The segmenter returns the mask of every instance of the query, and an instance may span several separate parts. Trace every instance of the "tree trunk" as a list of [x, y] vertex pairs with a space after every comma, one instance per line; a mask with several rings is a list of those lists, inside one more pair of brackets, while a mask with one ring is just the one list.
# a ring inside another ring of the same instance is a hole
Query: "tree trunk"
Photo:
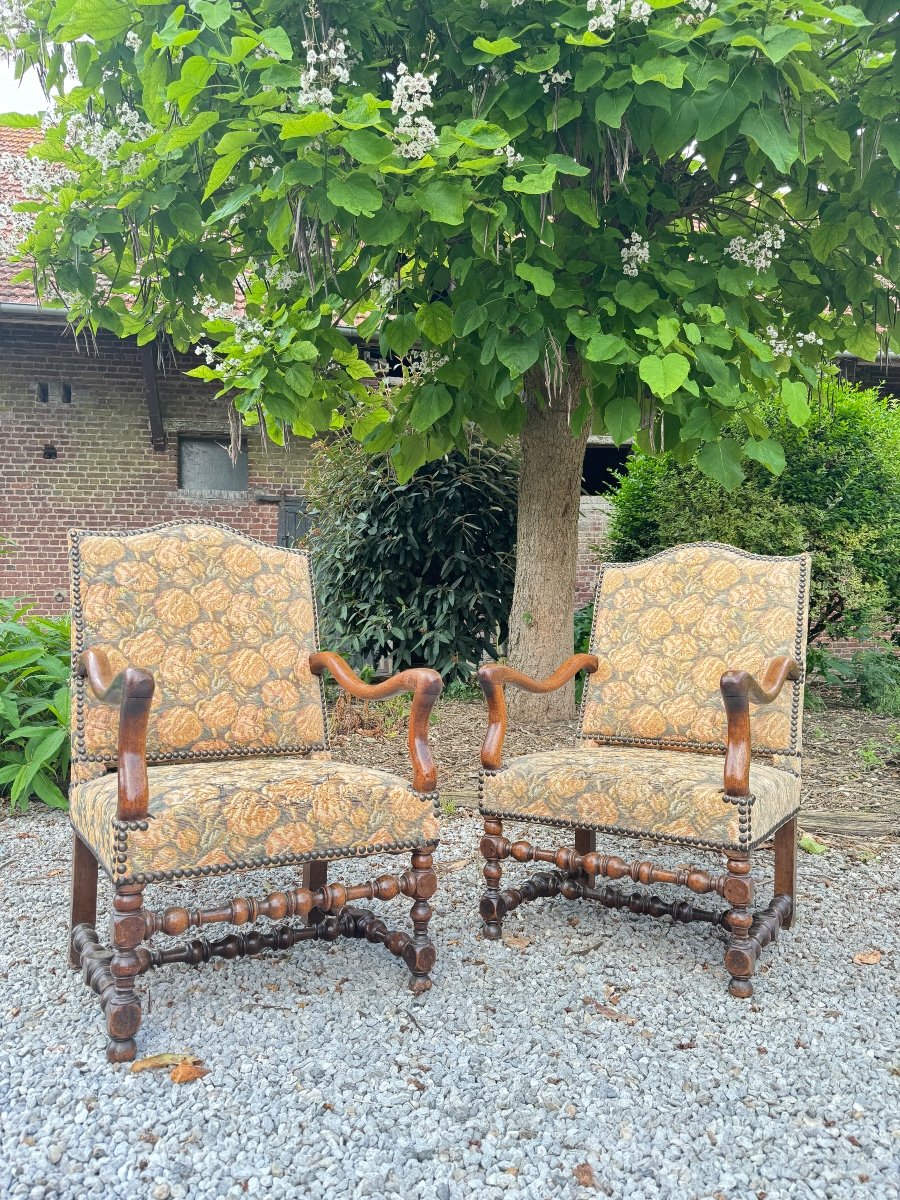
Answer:
[[[573, 436], [569, 423], [569, 411], [577, 406], [581, 382], [577, 364], [571, 362], [564, 383], [551, 402], [546, 399], [544, 372], [530, 371], [525, 380], [526, 419], [522, 432], [517, 527], [517, 564], [509, 630], [509, 659], [512, 665], [537, 679], [548, 675], [573, 653], [573, 614], [577, 553], [577, 531], [584, 455], [591, 423], [585, 420], [581, 435]], [[518, 720], [528, 724], [572, 718], [575, 710], [574, 682], [556, 692], [539, 696], [510, 688], [508, 698], [510, 712]]]

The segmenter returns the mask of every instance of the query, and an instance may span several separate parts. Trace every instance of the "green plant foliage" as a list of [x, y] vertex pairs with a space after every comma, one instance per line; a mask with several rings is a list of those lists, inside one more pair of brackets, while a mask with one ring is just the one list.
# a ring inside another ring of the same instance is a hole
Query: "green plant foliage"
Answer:
[[845, 700], [886, 716], [900, 716], [900, 656], [892, 643], [877, 642], [871, 646], [854, 653], [849, 660], [844, 660], [829, 652], [827, 647], [817, 649], [816, 667], [818, 674], [825, 683], [839, 687]]
[[[809, 424], [799, 429], [784, 415], [773, 417], [773, 427], [785, 449], [787, 465], [778, 477], [756, 460], [746, 463], [746, 480], [727, 496], [690, 461], [681, 465], [672, 454], [655, 458], [639, 453], [631, 457], [616, 494], [610, 533], [613, 557], [628, 562], [681, 542], [715, 539], [757, 553], [797, 553], [808, 549], [813, 557], [810, 637], [868, 637], [872, 630], [892, 631], [900, 611], [900, 418], [877, 393], [844, 386], [832, 388], [816, 406]], [[816, 647], [811, 647], [811, 666], [816, 666]]]
[[0, 791], [8, 797], [12, 811], [24, 810], [33, 796], [53, 807], [64, 808], [68, 805], [63, 790], [67, 783], [70, 753], [69, 736], [70, 659], [68, 618], [48, 618], [29, 615], [31, 607], [15, 600], [0, 600]]
[[[522, 427], [522, 375], [548, 400], [565, 377], [574, 383], [573, 423], [651, 448], [682, 443], [706, 474], [731, 490], [760, 463], [778, 470], [782, 420], [803, 424], [823, 364], [844, 348], [868, 357], [890, 340], [900, 266], [900, 127], [894, 3], [874, 0], [861, 9], [827, 0], [722, 0], [702, 13], [690, 0], [653, 0], [649, 5], [553, 0], [537, 5], [449, 0], [436, 7], [389, 0], [347, 0], [312, 11], [292, 0], [189, 0], [188, 4], [29, 0], [26, 20], [0, 34], [22, 68], [37, 62], [49, 88], [65, 89], [35, 158], [65, 168], [62, 187], [22, 209], [35, 212], [23, 262], [50, 296], [64, 299], [76, 321], [148, 341], [165, 330], [181, 350], [205, 340], [211, 350], [195, 373], [220, 383], [250, 424], [263, 415], [271, 438], [328, 430], [368, 402], [372, 417], [353, 428], [374, 454], [392, 448], [396, 475], [405, 481], [426, 461], [465, 448], [469, 422], [499, 444]], [[369, 372], [348, 332], [354, 327], [399, 355], [422, 347], [390, 401], [362, 385]]]
[[484, 654], [496, 657], [496, 645], [506, 637], [506, 619], [513, 587], [517, 460], [507, 451], [476, 442], [466, 456], [457, 451], [420, 469], [408, 482], [399, 483], [387, 455], [370, 457], [347, 435], [317, 445], [308, 489], [315, 514], [311, 543], [323, 626], [322, 641], [355, 661], [392, 655], [395, 671], [413, 665], [427, 665], [439, 670], [448, 682], [468, 683]]

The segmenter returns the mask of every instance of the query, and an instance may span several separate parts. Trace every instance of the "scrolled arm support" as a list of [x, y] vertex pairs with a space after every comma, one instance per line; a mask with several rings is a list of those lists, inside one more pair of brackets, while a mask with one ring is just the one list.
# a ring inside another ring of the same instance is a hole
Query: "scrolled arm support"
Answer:
[[791, 657], [779, 657], [768, 662], [761, 683], [746, 671], [727, 671], [721, 676], [720, 689], [727, 715], [727, 737], [724, 776], [725, 794], [733, 796], [746, 796], [750, 794], [749, 777], [751, 757], [750, 703], [769, 704], [777, 698], [787, 681], [799, 679], [801, 674], [799, 664]]
[[442, 690], [442, 681], [438, 672], [428, 668], [413, 668], [405, 670], [378, 684], [366, 684], [340, 655], [330, 652], [316, 652], [310, 655], [309, 663], [311, 672], [318, 677], [327, 669], [341, 688], [357, 698], [368, 700], [380, 700], [405, 692], [413, 692], [413, 699], [409, 722], [408, 744], [413, 771], [413, 787], [417, 792], [426, 793], [436, 791], [437, 775], [428, 740], [428, 727], [431, 711]]
[[484, 693], [488, 709], [488, 727], [481, 751], [481, 762], [483, 767], [489, 770], [499, 770], [502, 764], [502, 751], [507, 725], [507, 714], [504, 687], [508, 684], [533, 693], [550, 693], [565, 685], [583, 668], [592, 674], [598, 667], [597, 656], [586, 654], [577, 654], [568, 659], [554, 672], [543, 680], [536, 680], [508, 665], [496, 663], [484, 664], [477, 672], [480, 685]]
[[104, 703], [119, 706], [118, 749], [118, 790], [117, 819], [122, 820], [139, 820], [147, 815], [149, 801], [146, 756], [147, 732], [155, 682], [151, 673], [141, 668], [129, 667], [114, 676], [106, 652], [92, 647], [81, 655], [78, 662], [78, 671], [87, 681], [96, 698]]

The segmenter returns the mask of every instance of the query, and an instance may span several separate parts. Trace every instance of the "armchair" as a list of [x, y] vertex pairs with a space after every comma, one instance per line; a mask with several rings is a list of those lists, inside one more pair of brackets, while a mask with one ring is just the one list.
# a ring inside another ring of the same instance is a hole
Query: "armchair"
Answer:
[[[134, 1059], [142, 1008], [135, 981], [146, 971], [172, 962], [196, 963], [290, 948], [300, 941], [358, 937], [384, 946], [408, 965], [413, 992], [427, 991], [436, 954], [427, 933], [436, 881], [431, 858], [439, 837], [435, 767], [428, 746], [428, 716], [442, 688], [439, 674], [427, 669], [408, 670], [380, 684], [366, 685], [339, 655], [316, 651], [317, 625], [309, 562], [305, 553], [269, 546], [208, 522], [186, 521], [133, 533], [70, 534], [73, 600], [73, 778], [69, 803], [74, 842], [69, 959], [99, 996], [108, 1031], [107, 1058], [114, 1063]], [[385, 771], [331, 761], [321, 675], [328, 670], [349, 693], [374, 700], [411, 690], [410, 748], [412, 785]], [[169, 907], [157, 912], [145, 906], [144, 890], [153, 883], [298, 864], [303, 876], [298, 886], [257, 898], [234, 897], [214, 908]], [[327, 882], [328, 860], [384, 853], [411, 853], [410, 869], [351, 886]], [[353, 900], [390, 900], [401, 894], [412, 899], [412, 933], [389, 930], [373, 913], [353, 907]], [[253, 924], [261, 916], [282, 923], [222, 937], [150, 946], [155, 934], [177, 937], [210, 923]], [[102, 947], [95, 928], [98, 866], [102, 866], [114, 888], [111, 948]]]
[[[488, 710], [488, 727], [481, 753], [480, 807], [485, 821], [481, 845], [487, 888], [480, 905], [485, 938], [500, 938], [504, 916], [526, 901], [556, 894], [651, 916], [705, 922], [723, 928], [728, 937], [725, 964], [733, 997], [752, 996], [752, 975], [761, 952], [796, 916], [796, 819], [800, 801], [803, 678], [808, 604], [809, 557], [764, 557], [710, 543], [676, 547], [639, 563], [603, 565], [597, 585], [591, 653], [572, 657], [542, 682], [502, 664], [487, 664], [478, 671]], [[504, 685], [545, 692], [562, 686], [581, 670], [587, 671], [577, 747], [523, 756], [505, 764], [501, 755], [506, 724]], [[725, 854], [727, 870], [671, 869], [596, 852], [598, 832], [660, 840]], [[596, 883], [598, 878], [683, 886], [695, 893], [720, 895], [730, 907], [725, 912]], [[573, 846], [545, 849], [503, 837], [503, 821], [526, 820], [573, 830]], [[774, 895], [765, 910], [751, 912], [756, 886], [751, 870], [752, 853], [774, 836]], [[550, 863], [554, 870], [534, 874], [522, 885], [501, 890], [502, 861]]]

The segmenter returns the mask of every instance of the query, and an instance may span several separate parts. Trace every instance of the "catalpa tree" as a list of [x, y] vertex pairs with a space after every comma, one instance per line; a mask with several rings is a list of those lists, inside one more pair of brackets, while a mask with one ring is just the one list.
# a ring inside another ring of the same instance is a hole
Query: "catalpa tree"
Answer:
[[[844, 348], [869, 359], [891, 339], [896, 301], [900, 132], [894, 0], [873, 0], [864, 8], [815, 0], [357, 0], [300, 9], [294, 0], [194, 0], [178, 5], [130, 0], [5, 0], [5, 27], [23, 68], [37, 62], [54, 102], [32, 172], [25, 258], [44, 290], [68, 304], [73, 320], [147, 341], [161, 334], [202, 352], [195, 374], [220, 384], [249, 423], [262, 417], [276, 442], [286, 428], [303, 437], [346, 423], [372, 451], [390, 451], [399, 477], [466, 441], [473, 424], [497, 442], [518, 435], [522, 444], [517, 577], [509, 640], [513, 663], [542, 675], [572, 651], [571, 613], [582, 458], [591, 430], [689, 458], [728, 489], [739, 485], [747, 458], [779, 473], [785, 458], [768, 425], [775, 410], [802, 424], [825, 363]], [[404, 359], [404, 383], [390, 393], [371, 387], [351, 329]], [[522, 699], [529, 710], [564, 714], [571, 695]]]

